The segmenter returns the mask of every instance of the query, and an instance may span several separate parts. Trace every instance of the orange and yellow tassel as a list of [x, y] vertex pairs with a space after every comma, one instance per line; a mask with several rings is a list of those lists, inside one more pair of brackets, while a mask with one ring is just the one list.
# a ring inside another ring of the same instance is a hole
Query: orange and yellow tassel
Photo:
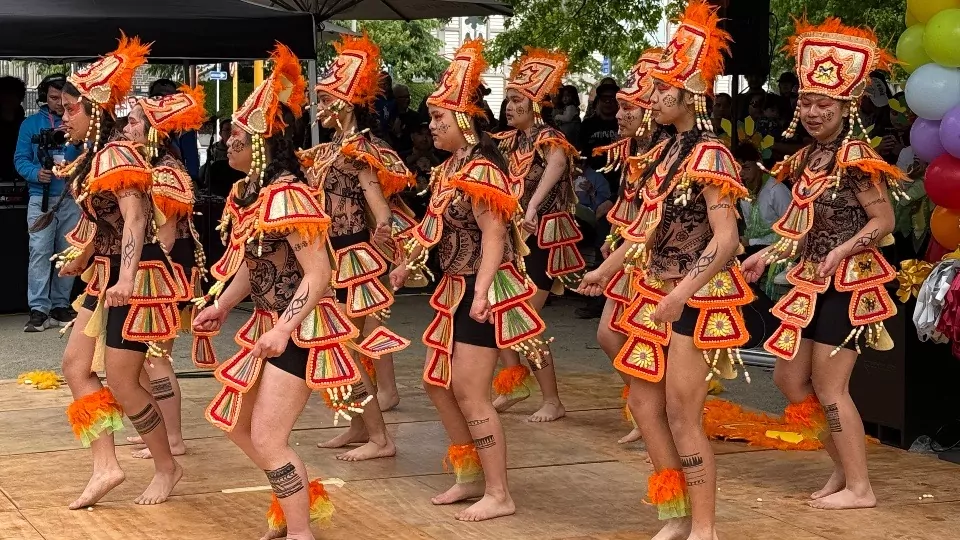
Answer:
[[71, 403], [67, 409], [66, 413], [74, 433], [84, 447], [89, 447], [91, 443], [103, 434], [111, 434], [122, 429], [122, 422], [123, 412], [109, 388], [102, 388], [96, 392], [87, 395]]
[[826, 420], [823, 409], [816, 395], [810, 393], [804, 401], [796, 404], [791, 404], [786, 407], [784, 411], [784, 420], [786, 423], [803, 427], [807, 431], [817, 434], [823, 432], [826, 425]]
[[531, 374], [530, 370], [525, 366], [521, 364], [502, 369], [495, 377], [493, 381], [493, 387], [497, 395], [504, 396], [513, 399], [524, 398], [530, 395], [529, 381]]
[[[316, 522], [322, 525], [328, 524], [332, 519], [335, 509], [333, 504], [330, 500], [327, 492], [320, 479], [315, 479], [309, 483], [309, 490], [310, 510], [309, 514], [311, 522]], [[273, 493], [271, 504], [266, 513], [266, 517], [269, 528], [274, 531], [283, 531], [286, 527], [286, 522], [283, 510], [276, 495]]]
[[674, 469], [666, 469], [652, 474], [648, 481], [648, 500], [657, 507], [659, 520], [665, 520], [689, 516], [691, 508], [686, 486], [685, 474], [680, 470]]
[[474, 444], [470, 443], [461, 445], [450, 445], [448, 449], [448, 454], [443, 464], [445, 470], [452, 468], [456, 478], [456, 483], [460, 484], [473, 483], [483, 478], [483, 470], [479, 455]]

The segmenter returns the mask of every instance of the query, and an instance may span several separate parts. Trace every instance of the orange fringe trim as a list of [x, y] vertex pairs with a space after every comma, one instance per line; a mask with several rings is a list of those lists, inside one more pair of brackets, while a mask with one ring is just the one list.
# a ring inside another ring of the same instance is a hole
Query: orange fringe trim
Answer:
[[358, 144], [349, 144], [341, 149], [344, 155], [353, 159], [367, 164], [375, 171], [381, 187], [381, 191], [386, 199], [409, 187], [416, 185], [416, 177], [409, 171], [405, 174], [400, 174], [388, 169], [382, 161], [376, 159], [373, 155], [360, 149]]
[[803, 402], [789, 405], [785, 408], [783, 420], [787, 423], [792, 425], [803, 426], [809, 430], [820, 431], [826, 424], [826, 420], [822, 406], [818, 399], [814, 394], [810, 394]]
[[364, 355], [360, 355], [360, 361], [363, 367], [371, 379], [373, 384], [376, 385], [376, 369], [372, 359]]
[[509, 395], [524, 385], [527, 379], [531, 374], [529, 369], [525, 366], [521, 364], [505, 368], [499, 371], [493, 381], [493, 387], [495, 392], [499, 395]]
[[621, 399], [626, 400], [629, 398], [630, 393], [630, 389], [629, 385], [624, 385], [621, 392]]
[[648, 480], [648, 499], [653, 504], [662, 504], [682, 498], [686, 495], [686, 482], [684, 473], [680, 470], [674, 469], [665, 469], [651, 475]]
[[759, 413], [748, 412], [738, 405], [722, 399], [708, 399], [704, 407], [703, 424], [704, 430], [708, 438], [716, 440], [737, 441], [745, 442], [751, 446], [784, 450], [797, 450], [808, 451], [822, 449], [822, 443], [814, 438], [805, 438], [796, 445], [777, 438], [767, 437], [767, 431], [775, 431], [801, 433], [809, 432], [808, 427]]
[[298, 233], [303, 240], [307, 242], [311, 242], [324, 236], [329, 228], [330, 222], [330, 218], [320, 218], [318, 217], [308, 222], [294, 223], [271, 226], [265, 226], [261, 224], [260, 231], [267, 234], [273, 233], [286, 234]]
[[122, 408], [113, 395], [109, 388], [104, 387], [99, 390], [73, 401], [68, 407], [66, 413], [73, 432], [79, 438], [83, 435], [84, 431], [94, 425], [104, 413], [108, 414], [115, 412], [119, 415], [123, 415]]
[[495, 213], [505, 222], [509, 222], [517, 212], [519, 207], [519, 202], [517, 198], [494, 187], [484, 183], [463, 179], [459, 177], [455, 177], [450, 180], [451, 185], [461, 190], [476, 202], [481, 203]]
[[[311, 522], [318, 522], [322, 524], [329, 523], [334, 512], [334, 507], [320, 479], [315, 479], [309, 483], [309, 500], [310, 508], [309, 513]], [[268, 526], [271, 530], [278, 531], [284, 529], [286, 525], [285, 515], [277, 497], [273, 493], [270, 507], [268, 509], [266, 515]]]
[[461, 445], [449, 445], [448, 452], [443, 464], [445, 470], [452, 468], [455, 474], [457, 483], [469, 483], [482, 478], [483, 474], [482, 466], [478, 452], [474, 444], [470, 443]]
[[93, 179], [89, 186], [89, 192], [106, 192], [104, 191], [117, 192], [126, 189], [133, 189], [147, 193], [152, 184], [152, 177], [151, 172], [147, 169], [142, 169], [120, 168]]
[[204, 88], [201, 84], [194, 88], [187, 85], [183, 85], [177, 90], [181, 93], [193, 99], [196, 105], [181, 110], [167, 118], [158, 125], [152, 126], [162, 135], [167, 136], [172, 133], [199, 130], [205, 122], [207, 115], [205, 109], [205, 93]]
[[[303, 75], [299, 61], [289, 48], [281, 43], [277, 42], [269, 58], [273, 63], [273, 72], [270, 77], [273, 95], [286, 97], [285, 103], [291, 110], [295, 117], [299, 118], [307, 101], [306, 91], [307, 83]], [[265, 114], [268, 128], [264, 136], [268, 138], [288, 127], [284, 121], [279, 104], [282, 100], [277, 100], [271, 100]], [[284, 81], [293, 86], [290, 88], [285, 88]]]
[[476, 60], [471, 66], [471, 69], [466, 73], [462, 74], [460, 83], [463, 89], [461, 96], [461, 102], [456, 110], [474, 117], [485, 116], [485, 110], [473, 102], [481, 84], [481, 76], [488, 69], [488, 64], [483, 55], [484, 41], [481, 37], [463, 43], [455, 55], [459, 55], [460, 51], [469, 50], [476, 50], [475, 56]]
[[906, 182], [910, 181], [909, 177], [897, 166], [888, 164], [882, 161], [882, 158], [878, 155], [875, 160], [868, 161], [863, 160], [850, 163], [847, 167], [857, 169], [870, 176], [871, 182], [875, 184], [879, 184], [887, 178], [898, 180], [902, 182]]
[[168, 197], [158, 196], [154, 196], [154, 203], [164, 216], [169, 220], [174, 220], [183, 217], [192, 217], [193, 211], [193, 206]]
[[558, 149], [562, 151], [567, 158], [575, 163], [581, 159], [580, 152], [565, 139], [558, 137], [544, 137], [543, 139], [536, 142], [536, 146], [541, 146], [551, 150], [554, 149]]
[[788, 38], [784, 51], [795, 58], [798, 52], [797, 47], [801, 35], [812, 32], [839, 34], [871, 41], [877, 49], [878, 63], [875, 69], [879, 69], [889, 72], [893, 65], [897, 64], [895, 57], [883, 48], [878, 45], [878, 38], [875, 32], [871, 29], [863, 27], [854, 27], [843, 24], [841, 19], [834, 17], [827, 17], [822, 24], [818, 25], [811, 24], [805, 16], [794, 19], [795, 29], [795, 34]]

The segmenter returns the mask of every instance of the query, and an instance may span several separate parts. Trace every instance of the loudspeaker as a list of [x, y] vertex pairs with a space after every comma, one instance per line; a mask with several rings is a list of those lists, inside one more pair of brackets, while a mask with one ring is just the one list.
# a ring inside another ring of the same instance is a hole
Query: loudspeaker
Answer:
[[771, 61], [771, 46], [769, 37], [770, 19], [770, 0], [711, 0], [710, 3], [719, 7], [719, 14], [722, 19], [720, 27], [732, 35], [731, 53], [725, 57], [725, 75], [760, 75], [765, 76], [769, 74]]

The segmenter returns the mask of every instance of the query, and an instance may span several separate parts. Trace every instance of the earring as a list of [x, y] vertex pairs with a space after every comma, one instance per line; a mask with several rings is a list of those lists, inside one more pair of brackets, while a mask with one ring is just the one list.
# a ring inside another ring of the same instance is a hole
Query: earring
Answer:
[[471, 125], [470, 117], [464, 113], [457, 111], [456, 110], [455, 115], [457, 123], [461, 130], [467, 143], [471, 145], [475, 145], [479, 142], [478, 138]]

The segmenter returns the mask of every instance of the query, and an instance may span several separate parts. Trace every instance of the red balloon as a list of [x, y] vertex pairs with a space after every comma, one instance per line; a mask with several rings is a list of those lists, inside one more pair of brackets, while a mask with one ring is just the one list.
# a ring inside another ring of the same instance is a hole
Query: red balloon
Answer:
[[931, 237], [928, 246], [924, 259], [926, 261], [934, 264], [939, 263], [945, 254], [951, 253], [951, 251], [938, 243], [937, 240]]
[[950, 209], [960, 209], [960, 159], [948, 154], [943, 154], [932, 162], [928, 167], [925, 175], [924, 188], [931, 201], [938, 206]]

